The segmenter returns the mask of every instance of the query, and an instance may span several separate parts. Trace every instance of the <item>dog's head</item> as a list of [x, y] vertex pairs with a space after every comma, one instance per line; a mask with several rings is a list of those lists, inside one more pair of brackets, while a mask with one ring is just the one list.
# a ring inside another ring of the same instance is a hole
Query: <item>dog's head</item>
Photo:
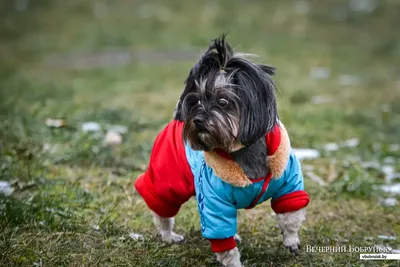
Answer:
[[269, 66], [253, 63], [242, 54], [234, 53], [230, 46], [225, 40], [225, 35], [214, 40], [214, 41], [191, 70], [186, 80], [186, 84], [177, 106], [175, 119], [184, 121], [183, 137], [191, 146], [195, 150], [209, 151], [215, 148], [220, 148], [228, 152], [232, 152], [244, 146], [248, 146], [262, 137], [274, 127], [278, 120], [274, 83], [271, 78], [274, 73], [275, 69]]

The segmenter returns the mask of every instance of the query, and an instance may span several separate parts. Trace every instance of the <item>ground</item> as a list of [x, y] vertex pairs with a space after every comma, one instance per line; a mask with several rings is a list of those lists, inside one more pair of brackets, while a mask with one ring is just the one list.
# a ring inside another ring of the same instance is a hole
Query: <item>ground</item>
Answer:
[[[127, 1], [86, 0], [64, 1], [1, 1], [0, 50], [0, 180], [9, 182], [15, 192], [0, 198], [0, 266], [218, 266], [207, 242], [201, 237], [195, 200], [188, 201], [177, 217], [176, 231], [187, 238], [182, 244], [164, 245], [155, 233], [148, 210], [133, 188], [133, 181], [146, 167], [153, 140], [157, 133], [170, 119], [188, 71], [212, 38], [228, 31], [228, 40], [240, 51], [257, 54], [260, 61], [277, 67], [276, 83], [280, 116], [290, 134], [293, 148], [317, 148], [322, 157], [303, 161], [306, 187], [311, 197], [307, 219], [301, 231], [302, 248], [299, 257], [292, 256], [283, 246], [273, 213], [268, 202], [250, 211], [241, 211], [239, 231], [244, 241], [239, 245], [245, 266], [399, 266], [399, 261], [360, 261], [358, 252], [335, 253], [307, 252], [307, 246], [355, 246], [369, 247], [377, 245], [400, 249], [400, 210], [398, 205], [388, 206], [378, 204], [387, 194], [376, 189], [387, 180], [387, 167], [395, 173], [400, 171], [399, 148], [400, 122], [400, 36], [396, 25], [400, 24], [400, 4], [396, 1], [354, 1], [332, 1], [324, 4], [317, 1]], [[129, 127], [121, 145], [111, 147], [104, 144], [104, 132], [114, 124]], [[82, 124], [91, 121], [99, 123], [102, 128], [99, 132], [82, 132]], [[65, 120], [66, 127], [50, 127], [45, 123], [48, 118]], [[337, 151], [326, 151], [323, 146], [331, 142], [344, 145]], [[133, 240], [128, 236], [132, 233], [142, 234], [145, 240]], [[322, 177], [325, 187], [312, 180], [314, 176]], [[349, 146], [342, 141], [353, 139]]]

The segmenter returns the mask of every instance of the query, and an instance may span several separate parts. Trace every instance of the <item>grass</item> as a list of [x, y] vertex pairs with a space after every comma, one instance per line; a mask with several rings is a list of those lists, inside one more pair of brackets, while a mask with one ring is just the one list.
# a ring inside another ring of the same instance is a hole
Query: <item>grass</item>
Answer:
[[[206, 1], [46, 1], [29, 2], [27, 10], [17, 11], [13, 1], [1, 1], [0, 84], [0, 180], [11, 182], [14, 189], [13, 195], [0, 197], [0, 266], [218, 266], [206, 241], [201, 237], [195, 200], [191, 200], [182, 209], [177, 218], [177, 232], [185, 234], [185, 243], [177, 245], [164, 245], [155, 234], [147, 208], [133, 188], [133, 182], [146, 166], [154, 137], [169, 120], [189, 69], [212, 38], [229, 30], [229, 41], [242, 51], [260, 54], [260, 60], [278, 67], [277, 81], [280, 116], [290, 133], [293, 147], [308, 147], [320, 149], [323, 157], [303, 162], [304, 167], [325, 179], [327, 186], [321, 187], [306, 177], [306, 186], [312, 200], [308, 209], [308, 219], [301, 231], [302, 251], [299, 257], [294, 257], [284, 249], [271, 209], [265, 204], [249, 211], [240, 211], [239, 231], [244, 240], [240, 247], [245, 266], [400, 266], [398, 261], [359, 261], [359, 253], [311, 253], [306, 251], [307, 246], [365, 246], [383, 245], [399, 249], [400, 228], [399, 224], [400, 210], [397, 206], [385, 207], [378, 204], [378, 199], [386, 196], [374, 187], [385, 182], [380, 170], [366, 168], [364, 162], [376, 162], [380, 165], [390, 164], [396, 172], [400, 171], [399, 150], [392, 147], [399, 142], [400, 128], [400, 37], [395, 26], [400, 22], [400, 5], [395, 1], [382, 1], [372, 13], [353, 12], [346, 1], [332, 1], [325, 4], [310, 0], [308, 14], [296, 12], [297, 3], [289, 1]], [[107, 128], [118, 123], [129, 127], [120, 147], [104, 146], [103, 137]], [[323, 151], [322, 145], [358, 137], [359, 146], [328, 153]], [[103, 130], [97, 134], [81, 132], [81, 124], [88, 121], [100, 122]], [[63, 128], [51, 128], [45, 125], [46, 118], [65, 118], [67, 125]], [[310, 78], [310, 69], [330, 71], [325, 79]], [[131, 232], [144, 234], [144, 241], [135, 241], [128, 238]], [[381, 240], [378, 235], [396, 236], [396, 240]], [[329, 101], [315, 105], [315, 96]]]

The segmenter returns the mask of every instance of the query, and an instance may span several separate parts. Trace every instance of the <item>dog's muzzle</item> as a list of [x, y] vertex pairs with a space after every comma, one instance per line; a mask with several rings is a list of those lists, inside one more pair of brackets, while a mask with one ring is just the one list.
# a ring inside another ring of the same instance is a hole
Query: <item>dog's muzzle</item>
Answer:
[[204, 118], [202, 117], [197, 117], [193, 119], [193, 122], [195, 126], [197, 131], [202, 131], [206, 129], [206, 125], [205, 124], [206, 122]]

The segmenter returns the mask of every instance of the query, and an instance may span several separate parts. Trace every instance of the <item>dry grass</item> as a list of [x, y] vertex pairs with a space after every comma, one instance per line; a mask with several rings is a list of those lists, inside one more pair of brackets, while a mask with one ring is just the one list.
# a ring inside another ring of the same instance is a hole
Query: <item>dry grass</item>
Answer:
[[[381, 171], [364, 168], [361, 162], [374, 161], [381, 165], [390, 160], [396, 172], [400, 171], [399, 150], [390, 149], [400, 134], [400, 97], [399, 72], [400, 39], [394, 26], [399, 24], [400, 6], [394, 1], [382, 1], [376, 11], [366, 14], [350, 11], [346, 1], [334, 1], [327, 5], [311, 0], [308, 14], [296, 13], [295, 2], [227, 1], [201, 3], [197, 1], [118, 1], [34, 1], [26, 11], [16, 12], [11, 1], [3, 2], [0, 53], [2, 64], [0, 71], [0, 180], [10, 181], [15, 189], [13, 196], [0, 198], [0, 266], [103, 266], [217, 266], [207, 242], [201, 237], [195, 200], [186, 203], [177, 219], [177, 231], [186, 235], [186, 242], [178, 245], [164, 245], [156, 236], [146, 207], [133, 188], [133, 181], [146, 165], [154, 137], [163, 125], [169, 120], [189, 69], [210, 39], [229, 29], [229, 41], [245, 52], [258, 53], [261, 61], [278, 67], [277, 81], [280, 116], [290, 132], [293, 146], [318, 148], [323, 158], [303, 163], [328, 182], [328, 186], [320, 187], [306, 177], [306, 185], [312, 200], [308, 209], [308, 219], [301, 233], [303, 246], [301, 255], [295, 258], [284, 249], [271, 209], [265, 204], [249, 211], [241, 211], [239, 231], [244, 240], [240, 247], [245, 266], [398, 266], [399, 262], [360, 262], [358, 253], [307, 253], [307, 245], [333, 246], [338, 245], [366, 246], [383, 245], [398, 248], [400, 211], [397, 207], [381, 207], [376, 200], [384, 195], [373, 188], [383, 182]], [[85, 121], [98, 121], [104, 129], [115, 124], [127, 125], [129, 129], [121, 146], [112, 149], [103, 145], [104, 130], [99, 135], [82, 133], [80, 126]], [[359, 139], [360, 145], [331, 153], [323, 153], [322, 146], [329, 142], [338, 142], [355, 137]], [[49, 118], [66, 118], [68, 128], [48, 128], [43, 121]], [[325, 68], [331, 73], [326, 79], [310, 78], [310, 69]], [[128, 238], [131, 232], [143, 233], [145, 241], [135, 241]], [[381, 240], [378, 235], [396, 236], [397, 240]], [[315, 105], [316, 96], [329, 102]], [[337, 12], [346, 16], [342, 20], [334, 19]]]

